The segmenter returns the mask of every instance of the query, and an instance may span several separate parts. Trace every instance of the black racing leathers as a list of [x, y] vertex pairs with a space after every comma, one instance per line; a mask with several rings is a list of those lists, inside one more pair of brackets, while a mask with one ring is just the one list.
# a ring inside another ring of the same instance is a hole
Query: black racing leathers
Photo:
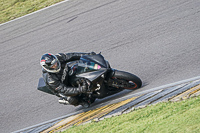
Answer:
[[93, 52], [91, 53], [60, 53], [56, 54], [56, 56], [60, 62], [61, 64], [61, 70], [57, 73], [51, 73], [43, 71], [43, 77], [44, 77], [47, 84], [52, 90], [53, 92], [57, 93], [61, 93], [67, 96], [75, 96], [81, 93], [85, 93], [87, 89], [85, 86], [74, 87], [73, 88], [69, 82], [68, 75], [69, 66], [65, 63], [69, 62], [79, 60], [81, 56], [86, 55], [94, 55], [95, 53]]

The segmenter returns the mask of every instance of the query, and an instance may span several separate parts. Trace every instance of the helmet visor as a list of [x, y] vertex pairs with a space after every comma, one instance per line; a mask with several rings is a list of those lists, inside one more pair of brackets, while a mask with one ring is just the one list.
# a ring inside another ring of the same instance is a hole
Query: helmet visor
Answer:
[[49, 72], [58, 72], [60, 69], [60, 62], [59, 61], [55, 61], [52, 65], [48, 67]]

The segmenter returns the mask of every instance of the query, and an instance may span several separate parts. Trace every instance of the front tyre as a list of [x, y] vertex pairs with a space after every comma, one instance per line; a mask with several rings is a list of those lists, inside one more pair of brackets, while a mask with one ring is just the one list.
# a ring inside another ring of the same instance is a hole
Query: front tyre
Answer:
[[116, 70], [115, 69], [115, 73], [114, 75], [111, 79], [117, 82], [111, 86], [115, 87], [119, 88], [118, 87], [125, 89], [136, 89], [141, 87], [142, 86], [142, 82], [140, 78], [133, 74], [127, 72]]

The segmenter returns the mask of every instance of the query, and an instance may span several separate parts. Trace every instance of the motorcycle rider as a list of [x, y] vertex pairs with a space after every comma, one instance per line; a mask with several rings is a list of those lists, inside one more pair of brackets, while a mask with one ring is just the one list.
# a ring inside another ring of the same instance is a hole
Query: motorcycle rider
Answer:
[[90, 102], [88, 101], [84, 101], [77, 96], [82, 93], [86, 93], [89, 86], [89, 81], [86, 79], [81, 79], [77, 81], [78, 87], [74, 87], [70, 84], [69, 79], [69, 68], [70, 66], [66, 64], [66, 63], [70, 62], [75, 61], [75, 62], [79, 60], [81, 56], [86, 55], [93, 55], [97, 54], [94, 52], [90, 52], [92, 53], [59, 53], [55, 55], [49, 53], [42, 55], [40, 62], [40, 64], [42, 67], [43, 77], [46, 83], [49, 87], [53, 93], [60, 97], [59, 102], [60, 103], [64, 104], [68, 104], [76, 106], [81, 105], [84, 107], [88, 107], [90, 106]]

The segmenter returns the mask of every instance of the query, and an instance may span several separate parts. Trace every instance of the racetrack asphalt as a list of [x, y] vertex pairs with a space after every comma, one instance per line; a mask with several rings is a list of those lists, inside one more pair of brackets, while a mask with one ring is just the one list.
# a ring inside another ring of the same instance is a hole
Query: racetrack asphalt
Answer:
[[[0, 25], [0, 55], [1, 59], [0, 68], [0, 82], [1, 86], [0, 103], [0, 132], [5, 133], [14, 131], [46, 121], [83, 109], [81, 107], [65, 106], [58, 103], [58, 98], [38, 91], [36, 90], [39, 78], [41, 77], [41, 69], [39, 62], [41, 55], [45, 53], [74, 52], [102, 52], [102, 54], [110, 63], [113, 68], [130, 72], [135, 74], [141, 78], [143, 82], [143, 88], [128, 93], [134, 93], [178, 81], [198, 76], [200, 69], [199, 65], [200, 53], [200, 1], [196, 0], [183, 0], [175, 1], [171, 0], [167, 1], [163, 0], [143, 0], [139, 1], [133, 0], [70, 0], [53, 7], [5, 24]], [[95, 103], [100, 106], [107, 100], [102, 99]], [[110, 98], [110, 103], [117, 101], [117, 98]], [[124, 93], [118, 96], [126, 95]]]

